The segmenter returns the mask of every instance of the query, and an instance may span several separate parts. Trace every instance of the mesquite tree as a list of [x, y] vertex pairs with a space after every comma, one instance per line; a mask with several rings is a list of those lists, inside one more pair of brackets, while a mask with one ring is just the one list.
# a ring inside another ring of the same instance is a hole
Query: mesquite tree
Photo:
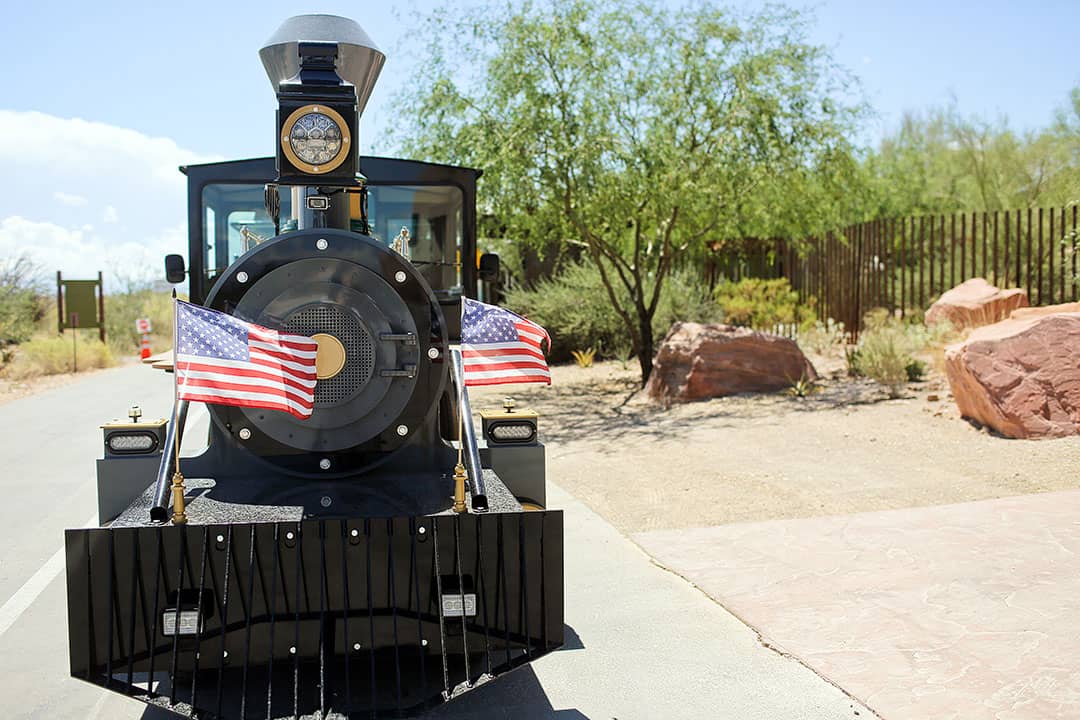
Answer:
[[398, 132], [404, 150], [418, 157], [483, 167], [482, 203], [508, 237], [545, 247], [556, 241], [578, 246], [600, 271], [609, 300], [624, 324], [645, 383], [652, 369], [655, 342], [651, 323], [673, 265], [699, 258], [705, 243], [748, 234], [805, 233], [830, 222], [849, 169], [855, 165], [847, 138], [862, 106], [845, 102], [847, 77], [833, 66], [827, 52], [804, 41], [802, 15], [776, 8], [743, 18], [708, 6], [670, 12], [630, 3], [580, 1], [515, 9], [491, 7], [451, 20], [445, 13], [429, 19], [421, 36], [434, 38], [410, 88], [397, 105], [408, 109]]

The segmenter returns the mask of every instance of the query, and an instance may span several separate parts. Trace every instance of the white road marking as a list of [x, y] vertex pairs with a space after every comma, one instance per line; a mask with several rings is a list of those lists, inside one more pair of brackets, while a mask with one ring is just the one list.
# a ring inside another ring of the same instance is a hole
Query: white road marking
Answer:
[[[64, 570], [65, 562], [65, 550], [61, 546], [48, 561], [9, 598], [0, 609], [0, 636], [4, 635], [27, 609], [31, 606], [51, 582]], [[80, 527], [92, 527], [97, 525], [96, 513], [86, 520]]]

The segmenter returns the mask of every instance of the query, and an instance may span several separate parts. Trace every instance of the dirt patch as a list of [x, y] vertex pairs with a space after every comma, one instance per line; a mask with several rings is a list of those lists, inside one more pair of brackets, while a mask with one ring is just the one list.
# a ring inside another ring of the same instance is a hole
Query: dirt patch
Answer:
[[504, 395], [512, 395], [520, 407], [530, 406], [541, 413], [541, 439], [547, 444], [549, 477], [626, 532], [711, 525], [753, 520], [806, 517], [941, 504], [1080, 487], [1080, 437], [1048, 441], [1019, 441], [1000, 438], [961, 419], [940, 375], [910, 386], [906, 396], [892, 401], [874, 382], [845, 379], [834, 363], [815, 358], [815, 365], [827, 373], [819, 392], [805, 399], [779, 394], [737, 396], [662, 408], [637, 395], [637, 370], [631, 365], [600, 363], [589, 369], [566, 366], [553, 368], [553, 386], [507, 386], [474, 390], [476, 408], [495, 406]]

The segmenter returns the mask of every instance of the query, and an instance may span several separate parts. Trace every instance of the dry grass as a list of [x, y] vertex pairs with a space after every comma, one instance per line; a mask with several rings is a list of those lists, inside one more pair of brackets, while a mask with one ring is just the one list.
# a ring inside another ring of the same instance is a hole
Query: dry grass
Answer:
[[113, 366], [115, 362], [112, 350], [98, 339], [96, 331], [79, 331], [74, 353], [72, 332], [68, 331], [64, 336], [38, 336], [18, 346], [11, 360], [3, 369], [3, 376], [10, 380], [22, 380], [38, 377], [73, 372], [76, 364], [79, 372]]

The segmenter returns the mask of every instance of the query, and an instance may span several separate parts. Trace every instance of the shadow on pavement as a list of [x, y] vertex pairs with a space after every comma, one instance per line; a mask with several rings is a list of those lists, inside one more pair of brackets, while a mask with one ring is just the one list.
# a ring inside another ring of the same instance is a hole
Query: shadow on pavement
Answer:
[[427, 720], [484, 720], [491, 718], [522, 720], [588, 720], [587, 716], [575, 709], [555, 709], [551, 704], [533, 669], [529, 666], [524, 666], [483, 685], [423, 716]]

